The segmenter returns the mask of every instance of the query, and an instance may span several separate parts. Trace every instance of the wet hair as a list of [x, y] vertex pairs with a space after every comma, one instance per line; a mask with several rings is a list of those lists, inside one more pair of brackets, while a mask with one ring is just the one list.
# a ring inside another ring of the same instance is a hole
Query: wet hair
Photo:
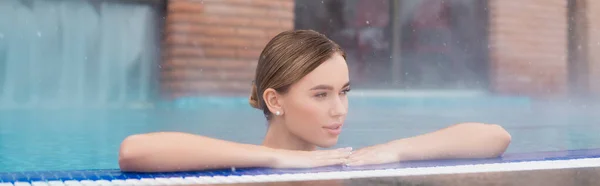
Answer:
[[266, 118], [270, 120], [271, 113], [267, 107], [263, 98], [264, 91], [269, 88], [272, 88], [281, 94], [285, 94], [291, 85], [295, 83], [318, 67], [322, 63], [330, 58], [335, 54], [339, 54], [346, 60], [346, 54], [339, 45], [322, 34], [312, 30], [294, 30], [290, 31], [285, 31], [277, 35], [269, 41], [261, 53], [256, 67], [255, 78], [252, 84], [252, 92], [248, 101], [252, 107], [263, 110]]

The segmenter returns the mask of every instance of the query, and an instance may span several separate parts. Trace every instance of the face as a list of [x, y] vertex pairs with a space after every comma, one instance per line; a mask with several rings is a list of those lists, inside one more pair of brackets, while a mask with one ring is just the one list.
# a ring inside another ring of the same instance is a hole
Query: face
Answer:
[[287, 94], [282, 95], [282, 107], [285, 113], [283, 116], [285, 121], [286, 128], [290, 129], [290, 133], [307, 142], [323, 148], [331, 147], [337, 143], [339, 134], [342, 130], [348, 109], [348, 101], [346, 93], [350, 90], [349, 83], [349, 74], [346, 62], [342, 56], [336, 54], [331, 58], [323, 63], [313, 71], [291, 86]]

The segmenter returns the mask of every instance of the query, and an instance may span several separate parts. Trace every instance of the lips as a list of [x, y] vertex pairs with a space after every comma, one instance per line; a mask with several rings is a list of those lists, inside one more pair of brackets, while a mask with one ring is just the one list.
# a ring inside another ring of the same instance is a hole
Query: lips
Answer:
[[327, 126], [323, 127], [327, 132], [333, 135], [339, 135], [341, 133], [342, 125], [343, 124], [334, 124]]

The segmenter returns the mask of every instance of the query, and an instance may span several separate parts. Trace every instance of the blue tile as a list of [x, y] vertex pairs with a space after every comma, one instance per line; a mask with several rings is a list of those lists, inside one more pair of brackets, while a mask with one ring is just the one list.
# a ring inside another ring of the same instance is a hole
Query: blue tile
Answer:
[[85, 172], [79, 171], [72, 171], [74, 172], [69, 172], [69, 174], [71, 177], [71, 179], [76, 180], [86, 180], [87, 178], [85, 174], [83, 173]]
[[96, 180], [113, 180], [118, 179], [111, 175], [101, 174], [103, 175], [98, 175], [98, 179]]
[[126, 179], [139, 179], [139, 175], [136, 173], [124, 173], [119, 176], [122, 177]]
[[25, 182], [29, 181], [29, 179], [27, 175], [23, 172], [17, 172], [13, 174], [14, 176], [14, 180], [12, 181], [18, 181]]
[[204, 171], [193, 171], [189, 172], [185, 172], [181, 174], [185, 177], [189, 177], [206, 176], [210, 176], [212, 175], [208, 173], [210, 172]]
[[215, 171], [211, 171], [214, 175], [215, 176], [228, 176], [230, 171], [224, 170], [213, 170]]
[[41, 178], [40, 179], [36, 181], [42, 181], [46, 180], [47, 181], [58, 180], [57, 176], [56, 176], [51, 172], [42, 172], [37, 175]]
[[587, 150], [583, 150], [560, 151], [514, 154], [508, 154], [499, 158], [483, 159], [445, 160], [403, 162], [378, 165], [372, 165], [356, 167], [334, 166], [322, 167], [311, 169], [280, 169], [258, 168], [244, 168], [233, 170], [229, 169], [225, 169], [202, 171], [179, 172], [163, 173], [128, 173], [122, 172], [116, 169], [104, 170], [88, 170], [66, 171], [24, 172], [0, 173], [0, 182], [8, 182], [21, 181], [25, 182], [34, 181], [65, 180], [101, 180], [132, 179], [170, 177], [209, 176], [230, 176], [253, 175], [275, 174], [296, 173], [324, 172], [337, 171], [366, 170], [417, 167], [447, 166], [488, 163], [500, 163], [547, 160], [563, 160], [579, 158], [596, 158], [600, 157], [600, 149], [591, 149]]
[[192, 174], [195, 176], [215, 176], [214, 172], [210, 171], [194, 171]]
[[52, 174], [59, 180], [73, 180], [73, 179], [69, 172], [59, 171], [55, 172]]
[[252, 170], [246, 172], [246, 175], [260, 175], [265, 174], [265, 171], [269, 169], [257, 169], [259, 168]]
[[174, 172], [172, 173], [166, 173], [165, 176], [172, 177], [184, 177], [185, 173], [186, 172]]
[[125, 174], [116, 174], [118, 175], [113, 175], [113, 179], [117, 180], [121, 180], [128, 179], [127, 175]]
[[31, 172], [33, 173], [29, 173], [28, 176], [30, 181], [41, 181], [45, 180], [44, 177], [45, 176], [41, 173], [37, 172]]
[[179, 172], [172, 175], [175, 177], [185, 177], [194, 176], [190, 173], [192, 172]]
[[62, 180], [67, 178], [64, 177], [60, 177], [60, 176], [59, 172], [50, 172], [50, 173], [53, 178], [53, 180]]
[[4, 182], [2, 183], [9, 182], [13, 182], [15, 178], [12, 173], [0, 173], [0, 182]]
[[137, 174], [137, 177], [141, 178], [139, 179], [144, 178], [154, 178], [160, 175], [156, 174]]
[[25, 177], [18, 177], [14, 180], [12, 181], [14, 182], [16, 181], [21, 182], [28, 182], [31, 180], [29, 178]]
[[88, 180], [99, 180], [98, 172], [94, 171], [85, 171], [81, 173], [83, 174], [83, 176]]

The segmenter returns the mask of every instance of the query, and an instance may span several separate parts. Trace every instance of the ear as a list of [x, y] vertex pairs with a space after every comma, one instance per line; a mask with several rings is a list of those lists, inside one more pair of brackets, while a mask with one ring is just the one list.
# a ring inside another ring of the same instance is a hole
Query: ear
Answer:
[[281, 113], [283, 113], [282, 105], [283, 101], [281, 95], [277, 93], [277, 91], [271, 88], [269, 88], [265, 90], [263, 94], [263, 101], [264, 99], [266, 105], [270, 112], [274, 114], [278, 111]]

